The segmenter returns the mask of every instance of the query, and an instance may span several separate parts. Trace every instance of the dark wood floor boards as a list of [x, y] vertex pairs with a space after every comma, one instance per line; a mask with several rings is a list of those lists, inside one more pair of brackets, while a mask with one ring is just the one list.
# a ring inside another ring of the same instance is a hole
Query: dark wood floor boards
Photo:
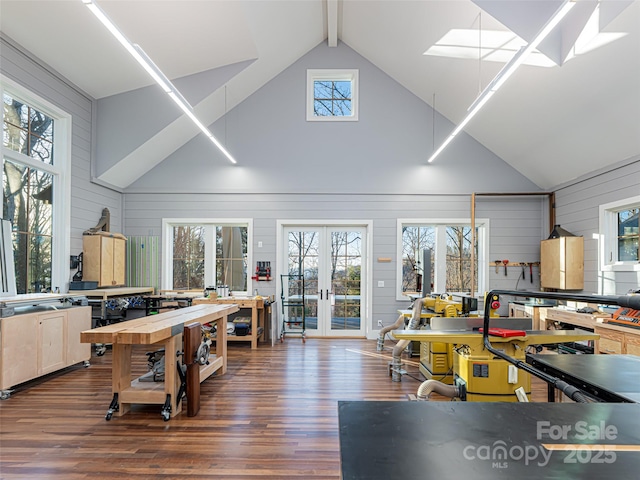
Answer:
[[[391, 349], [379, 354], [374, 341], [335, 339], [308, 339], [306, 343], [292, 338], [273, 346], [261, 345], [256, 351], [237, 343], [229, 346], [228, 374], [210, 377], [202, 384], [200, 413], [195, 417], [187, 417], [186, 410], [166, 423], [162, 420], [159, 406], [134, 406], [132, 412], [107, 422], [104, 418], [111, 399], [111, 350], [101, 357], [94, 357], [89, 368], [78, 366], [17, 391], [7, 400], [0, 402], [0, 479], [38, 478], [47, 479], [173, 478], [204, 479], [340, 479], [340, 467], [337, 413], [337, 400], [407, 400], [407, 394], [414, 394], [420, 382], [408, 377], [399, 383], [392, 382], [388, 372]], [[140, 375], [147, 372], [145, 351], [137, 347], [134, 351], [134, 375]], [[415, 359], [406, 367], [413, 376], [420, 377]], [[540, 386], [538, 397], [545, 398], [546, 391]]]

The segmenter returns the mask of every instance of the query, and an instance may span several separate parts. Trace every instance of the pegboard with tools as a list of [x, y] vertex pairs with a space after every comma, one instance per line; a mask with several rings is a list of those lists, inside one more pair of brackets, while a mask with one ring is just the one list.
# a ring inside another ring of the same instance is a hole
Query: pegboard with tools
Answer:
[[529, 279], [532, 284], [533, 282], [533, 267], [540, 267], [540, 262], [512, 262], [509, 260], [505, 259], [503, 260], [496, 260], [492, 263], [495, 267], [495, 273], [498, 274], [502, 271], [504, 274], [504, 276], [509, 276], [508, 268], [516, 268], [520, 269], [519, 273], [522, 279]]

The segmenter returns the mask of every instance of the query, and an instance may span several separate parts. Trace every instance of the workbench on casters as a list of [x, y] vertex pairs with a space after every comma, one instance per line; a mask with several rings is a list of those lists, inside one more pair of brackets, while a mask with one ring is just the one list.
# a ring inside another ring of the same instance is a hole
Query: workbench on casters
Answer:
[[[210, 355], [209, 364], [200, 367], [200, 383], [218, 370], [224, 375], [227, 366], [226, 343], [226, 332], [227, 316], [239, 310], [237, 305], [199, 305], [175, 310], [81, 332], [81, 341], [85, 343], [111, 343], [113, 347], [112, 370], [112, 389], [113, 397], [105, 419], [110, 420], [114, 412], [118, 417], [129, 411], [131, 404], [163, 404], [161, 415], [165, 421], [181, 412], [182, 405], [178, 394], [180, 387], [178, 354], [184, 349], [182, 343], [184, 326], [195, 322], [201, 324], [217, 323], [215, 355]], [[137, 379], [132, 381], [131, 366], [132, 345], [152, 345], [155, 349], [165, 348], [165, 369], [164, 382], [141, 382]]]

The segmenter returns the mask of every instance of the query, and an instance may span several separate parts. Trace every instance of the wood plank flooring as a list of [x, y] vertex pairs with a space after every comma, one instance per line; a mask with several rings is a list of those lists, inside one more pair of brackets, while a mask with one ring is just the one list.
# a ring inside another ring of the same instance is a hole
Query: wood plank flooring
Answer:
[[[135, 406], [131, 413], [105, 421], [105, 414], [111, 400], [111, 350], [101, 357], [94, 356], [90, 367], [77, 366], [20, 389], [0, 403], [0, 479], [7, 479], [178, 479], [340, 479], [337, 400], [407, 400], [407, 395], [415, 393], [422, 379], [417, 366], [418, 358], [409, 359], [408, 373], [399, 384], [392, 382], [387, 367], [391, 357], [391, 344], [382, 352], [376, 352], [376, 341], [308, 338], [306, 344], [292, 338], [273, 346], [261, 344], [256, 351], [237, 342], [229, 346], [228, 374], [210, 377], [202, 384], [200, 413], [195, 417], [187, 417], [185, 403], [183, 412], [167, 422], [162, 421], [159, 406]], [[134, 349], [134, 374], [138, 376], [147, 372], [145, 349]], [[546, 386], [534, 380], [534, 401], [546, 401]], [[450, 401], [442, 397], [431, 400]]]

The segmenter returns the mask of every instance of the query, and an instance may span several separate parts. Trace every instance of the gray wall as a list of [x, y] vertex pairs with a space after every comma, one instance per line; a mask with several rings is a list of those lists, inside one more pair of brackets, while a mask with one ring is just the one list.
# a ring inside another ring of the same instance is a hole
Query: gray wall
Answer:
[[[607, 171], [595, 172], [591, 175], [586, 176], [571, 184], [559, 187], [556, 192], [556, 215], [557, 223], [570, 232], [584, 237], [585, 259], [585, 281], [584, 292], [608, 295], [624, 295], [631, 289], [637, 290], [640, 286], [640, 272], [599, 272], [598, 261], [599, 243], [595, 236], [599, 229], [599, 206], [605, 204], [640, 195], [640, 157], [635, 157]], [[610, 291], [613, 285], [616, 291]]]
[[[240, 164], [231, 167], [202, 136], [198, 136], [125, 190], [125, 232], [129, 235], [161, 235], [161, 218], [254, 218], [254, 261], [267, 260], [276, 265], [276, 225], [278, 220], [297, 219], [330, 219], [373, 220], [373, 258], [392, 257], [392, 263], [373, 263], [373, 309], [369, 319], [374, 327], [380, 319], [386, 324], [396, 320], [398, 308], [406, 308], [408, 303], [395, 300], [396, 262], [396, 223], [398, 218], [470, 218], [470, 192], [539, 191], [535, 185], [467, 135], [459, 136], [439, 161], [427, 166], [426, 161], [433, 148], [432, 109], [346, 45], [331, 49], [323, 43], [296, 62], [213, 125], [212, 130], [226, 145]], [[476, 216], [491, 219], [491, 257], [521, 262], [539, 261], [539, 241], [547, 230], [543, 220], [546, 204], [544, 198], [487, 198], [478, 201]], [[307, 68], [359, 68], [360, 99], [359, 122], [306, 122], [305, 99], [306, 72]], [[521, 272], [510, 268], [508, 278], [489, 267], [490, 287], [514, 289]], [[278, 295], [275, 282], [260, 282], [260, 293]], [[436, 132], [447, 132], [454, 126], [437, 114]], [[528, 280], [519, 282], [518, 288], [532, 288]], [[380, 279], [385, 281], [385, 288], [374, 287]], [[536, 271], [534, 289], [540, 282]]]
[[[398, 218], [470, 218], [470, 195], [420, 195], [304, 194], [179, 194], [169, 195], [160, 194], [126, 194], [126, 208], [125, 231], [132, 236], [154, 235], [161, 236], [161, 222], [163, 217], [172, 218], [253, 218], [254, 234], [253, 243], [254, 261], [271, 261], [274, 266], [277, 258], [276, 245], [277, 220], [300, 219], [372, 220], [373, 250], [371, 254], [374, 260], [372, 274], [373, 286], [371, 324], [373, 329], [380, 319], [385, 324], [393, 323], [397, 317], [397, 309], [408, 307], [408, 301], [400, 302], [395, 300], [396, 263], [396, 227]], [[535, 197], [487, 198], [477, 201], [476, 210], [477, 218], [490, 218], [490, 259], [508, 259], [512, 262], [539, 262], [539, 246], [541, 231], [548, 231], [543, 219], [547, 202]], [[527, 279], [518, 281], [520, 269], [510, 269], [505, 278], [502, 267], [497, 275], [494, 267], [488, 267], [490, 288], [510, 289], [539, 289], [538, 269], [534, 273], [534, 286], [530, 283], [527, 270]], [[279, 298], [275, 281], [255, 283], [262, 295], [274, 295]], [[392, 263], [376, 263], [377, 257], [391, 257]], [[385, 281], [385, 288], [374, 287], [380, 279]], [[256, 246], [261, 240], [262, 248]]]
[[[331, 48], [322, 43], [277, 76], [214, 124], [211, 129], [237, 159], [238, 166], [231, 165], [203, 135], [199, 135], [130, 186], [126, 192], [283, 193], [468, 193], [474, 191], [506, 191], [539, 190], [535, 185], [467, 135], [460, 135], [437, 161], [428, 166], [426, 162], [433, 150], [433, 112], [430, 107], [372, 64], [344, 44]], [[359, 122], [306, 122], [306, 71], [311, 68], [359, 68], [360, 99]], [[453, 125], [437, 114], [435, 119], [437, 142], [453, 129]]]
[[91, 183], [92, 120], [93, 112], [92, 99], [49, 68], [33, 57], [5, 36], [0, 36], [0, 72], [7, 77], [72, 115], [72, 168], [70, 172], [71, 178], [71, 253], [76, 254], [82, 252], [82, 232], [87, 229], [96, 225], [101, 216], [102, 209], [106, 207], [110, 209], [112, 230], [117, 232], [123, 229], [122, 212], [122, 194]]

